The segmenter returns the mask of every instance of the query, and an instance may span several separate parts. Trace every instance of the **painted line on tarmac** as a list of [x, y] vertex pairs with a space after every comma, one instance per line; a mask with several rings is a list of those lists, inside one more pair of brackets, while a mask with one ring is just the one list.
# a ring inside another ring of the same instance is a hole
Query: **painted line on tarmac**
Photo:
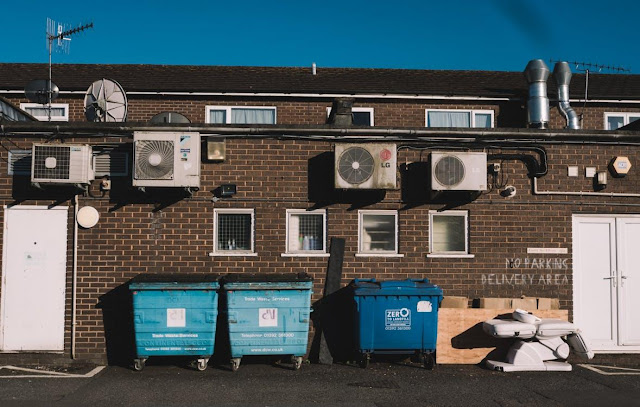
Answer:
[[[587, 364], [581, 364], [577, 365], [592, 371], [593, 371], [602, 375], [640, 375], [640, 369], [627, 368], [621, 367]], [[616, 371], [606, 371], [601, 369], [614, 370]]]
[[99, 366], [85, 374], [75, 374], [51, 371], [34, 369], [20, 367], [8, 365], [0, 366], [0, 370], [4, 369], [32, 373], [37, 373], [35, 374], [9, 375], [0, 375], [0, 379], [40, 378], [89, 378], [93, 377], [105, 368], [105, 366]]

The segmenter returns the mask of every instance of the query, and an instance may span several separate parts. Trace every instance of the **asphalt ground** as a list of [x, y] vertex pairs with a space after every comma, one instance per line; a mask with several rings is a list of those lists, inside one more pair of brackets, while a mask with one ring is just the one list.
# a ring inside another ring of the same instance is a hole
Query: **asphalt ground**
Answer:
[[271, 364], [244, 358], [238, 372], [232, 372], [227, 365], [211, 366], [201, 373], [182, 361], [175, 363], [153, 363], [153, 357], [141, 373], [128, 368], [115, 366], [106, 367], [84, 366], [71, 369], [50, 369], [42, 367], [33, 370], [5, 367], [0, 368], [0, 406], [275, 406], [523, 406], [640, 406], [640, 369], [637, 365], [632, 369], [575, 366], [571, 372], [533, 372], [505, 373], [493, 371], [474, 365], [438, 365], [432, 372], [410, 362], [374, 361], [365, 369], [350, 364], [319, 365], [305, 363], [299, 371], [292, 370], [287, 364]]

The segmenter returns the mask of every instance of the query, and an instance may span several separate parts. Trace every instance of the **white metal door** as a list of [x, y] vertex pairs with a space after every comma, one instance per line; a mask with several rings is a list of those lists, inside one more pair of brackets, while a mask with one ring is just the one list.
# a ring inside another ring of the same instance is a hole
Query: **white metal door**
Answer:
[[64, 322], [68, 207], [49, 208], [38, 206], [15, 206], [10, 208], [5, 207], [4, 216], [3, 254], [0, 333], [0, 351], [64, 351]]
[[640, 307], [640, 228], [640, 216], [621, 216], [574, 216], [573, 225], [574, 294], [574, 321], [590, 341], [593, 350], [608, 351], [640, 351], [640, 326], [637, 322], [636, 312]]

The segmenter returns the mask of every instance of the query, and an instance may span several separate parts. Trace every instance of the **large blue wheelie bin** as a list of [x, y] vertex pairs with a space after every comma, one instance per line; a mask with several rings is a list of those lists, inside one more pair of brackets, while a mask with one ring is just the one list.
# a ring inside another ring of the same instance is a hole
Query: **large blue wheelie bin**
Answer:
[[435, 357], [439, 306], [443, 297], [441, 288], [430, 283], [428, 279], [416, 279], [377, 281], [373, 279], [354, 279], [351, 284], [356, 305], [355, 331], [356, 341], [360, 355], [360, 363], [362, 367], [368, 366], [371, 354], [417, 354], [422, 360], [426, 368], [431, 369], [435, 366]]
[[231, 369], [237, 371], [243, 356], [252, 355], [281, 355], [290, 356], [295, 370], [301, 367], [303, 357], [306, 353], [309, 333], [310, 305], [313, 282], [311, 277], [305, 273], [289, 274], [265, 273], [261, 274], [230, 274], [222, 278], [222, 295], [226, 298], [224, 311], [228, 324], [231, 358]]
[[136, 357], [134, 361], [134, 369], [139, 371], [143, 369], [146, 361], [150, 356], [193, 356], [198, 370], [205, 370], [214, 350], [216, 326], [218, 311], [218, 291], [219, 287], [218, 276], [206, 274], [141, 274], [134, 278], [129, 285], [133, 300], [133, 311]]

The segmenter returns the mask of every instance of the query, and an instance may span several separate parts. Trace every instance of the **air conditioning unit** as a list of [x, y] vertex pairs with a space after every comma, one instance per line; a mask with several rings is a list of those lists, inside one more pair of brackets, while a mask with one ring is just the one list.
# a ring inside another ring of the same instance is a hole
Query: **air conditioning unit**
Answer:
[[487, 190], [487, 155], [483, 152], [431, 152], [431, 189], [435, 191], [482, 191]]
[[335, 149], [335, 188], [346, 189], [397, 189], [396, 173], [397, 169], [397, 157], [395, 144], [377, 144], [336, 144]]
[[79, 184], [86, 185], [90, 183], [94, 178], [92, 147], [88, 145], [54, 144], [33, 144], [32, 149], [31, 176], [31, 182], [35, 184]]
[[132, 185], [136, 187], [175, 187], [200, 188], [200, 134], [191, 132], [134, 132], [134, 164]]

